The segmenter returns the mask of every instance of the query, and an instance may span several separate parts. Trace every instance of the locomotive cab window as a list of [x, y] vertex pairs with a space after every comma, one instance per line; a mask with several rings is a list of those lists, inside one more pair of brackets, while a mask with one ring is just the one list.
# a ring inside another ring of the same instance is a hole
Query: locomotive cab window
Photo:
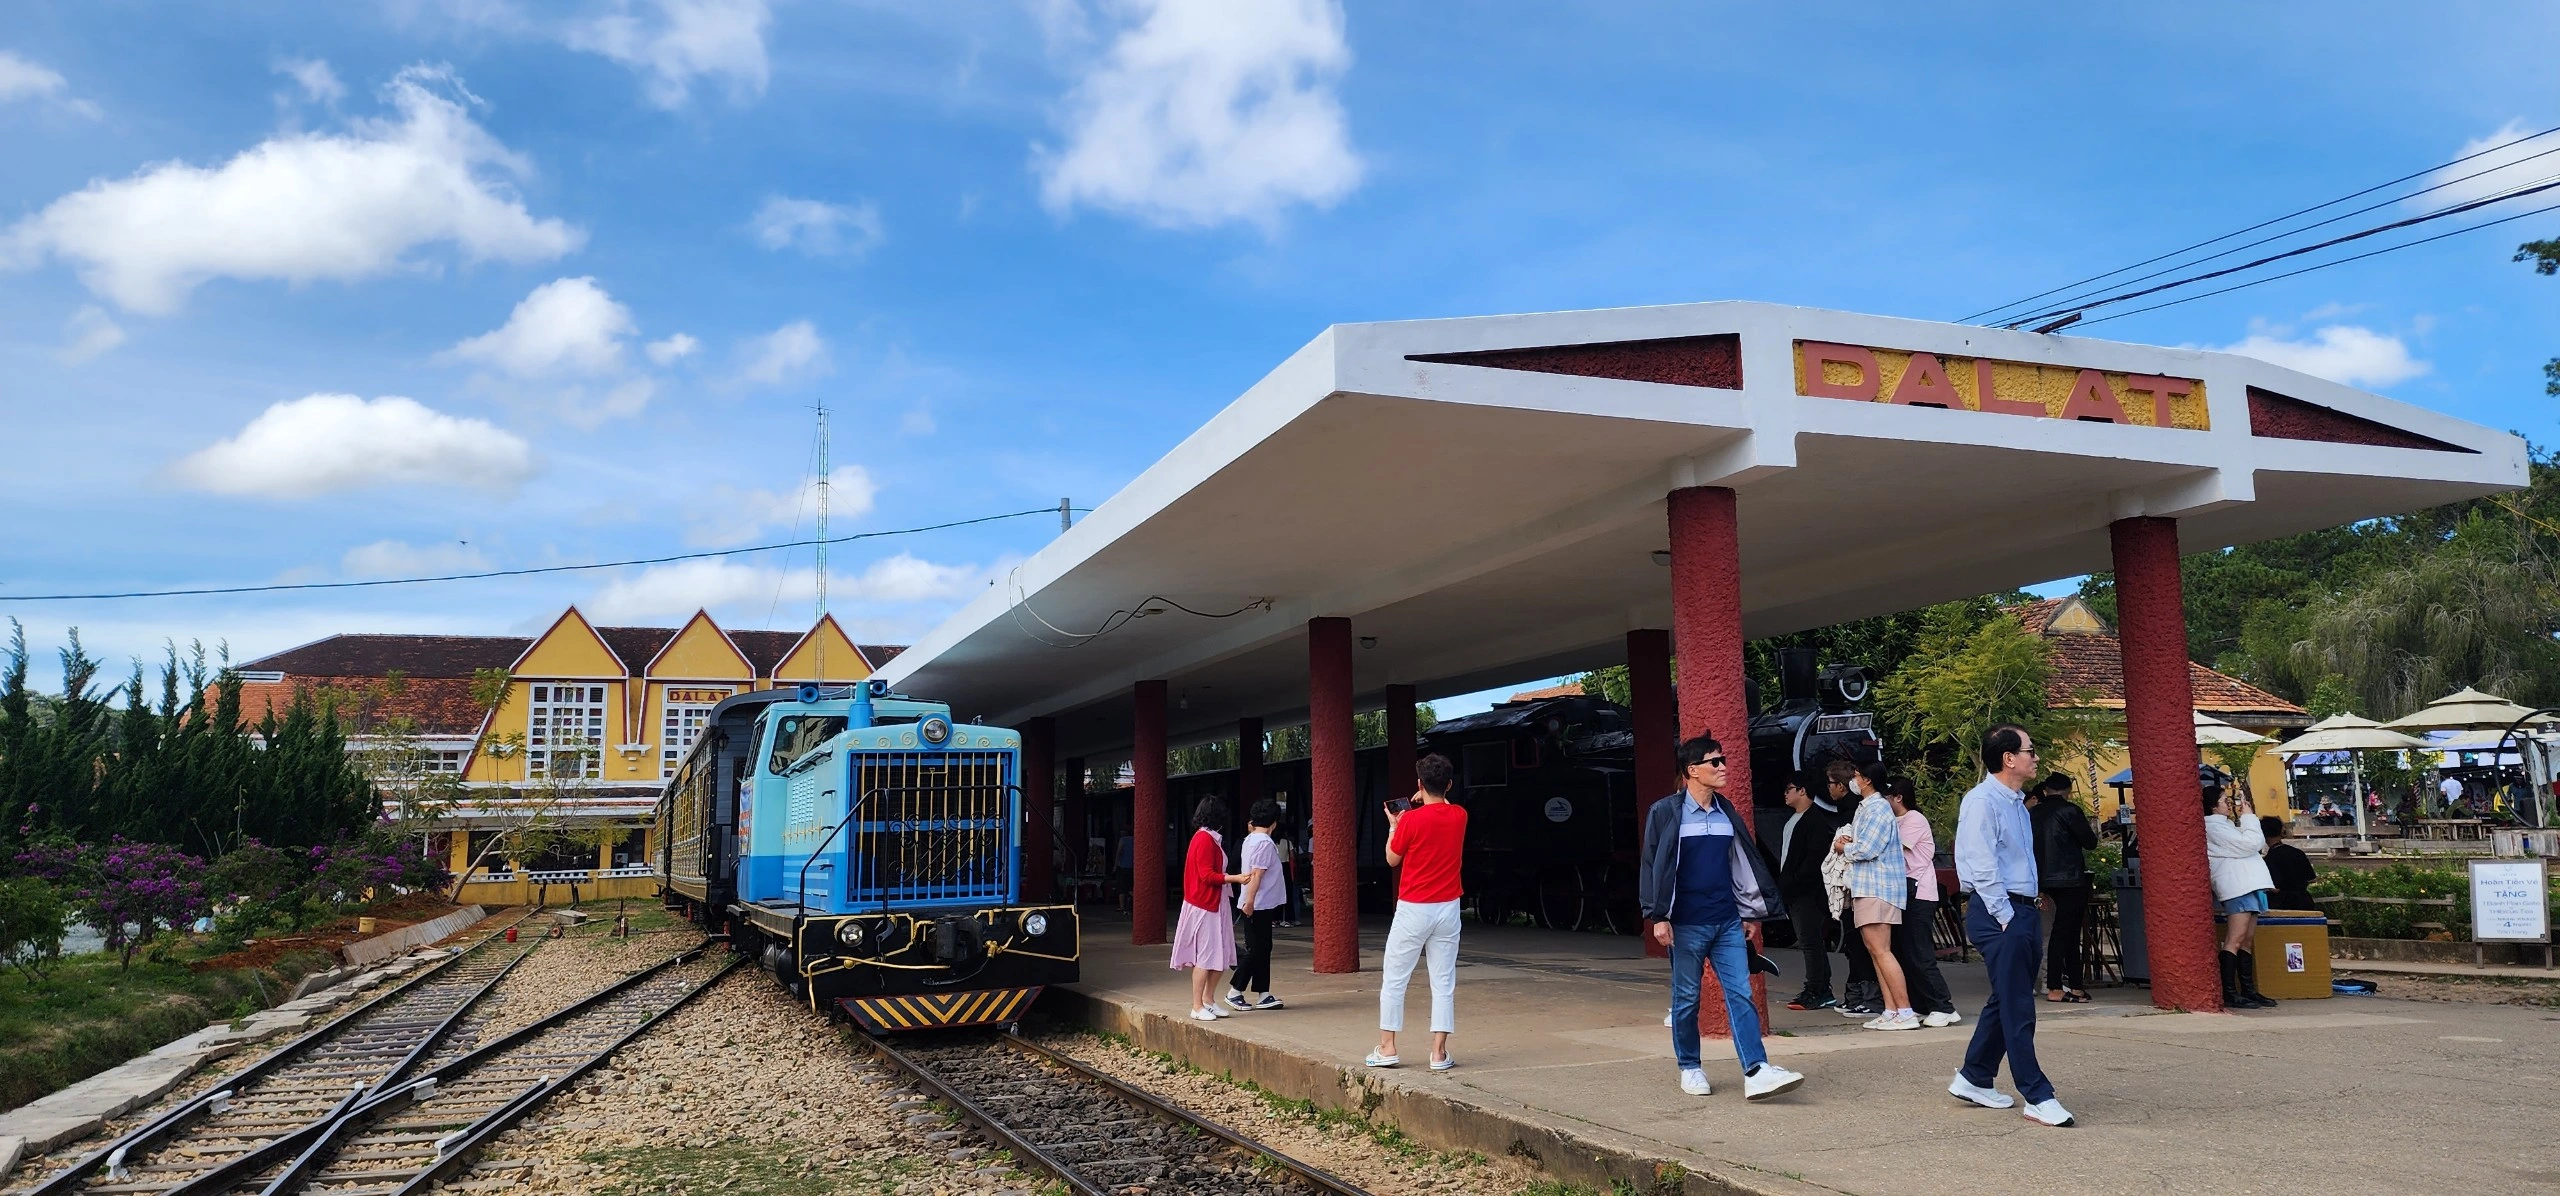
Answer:
[[842, 716], [791, 715], [780, 718], [773, 739], [773, 748], [768, 765], [769, 772], [782, 773], [815, 751], [847, 727], [848, 719]]
[[1462, 765], [1465, 782], [1469, 789], [1507, 787], [1509, 778], [1509, 748], [1505, 742], [1497, 741], [1467, 744], [1462, 747]]

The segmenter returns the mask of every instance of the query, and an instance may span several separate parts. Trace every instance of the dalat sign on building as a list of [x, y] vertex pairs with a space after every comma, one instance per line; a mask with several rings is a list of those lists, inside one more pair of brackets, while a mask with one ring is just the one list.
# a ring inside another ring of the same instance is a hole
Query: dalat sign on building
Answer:
[[1796, 392], [1802, 396], [2082, 421], [2206, 430], [2210, 427], [2204, 382], [2194, 379], [1980, 358], [1944, 357], [1925, 352], [1803, 340], [1795, 341]]

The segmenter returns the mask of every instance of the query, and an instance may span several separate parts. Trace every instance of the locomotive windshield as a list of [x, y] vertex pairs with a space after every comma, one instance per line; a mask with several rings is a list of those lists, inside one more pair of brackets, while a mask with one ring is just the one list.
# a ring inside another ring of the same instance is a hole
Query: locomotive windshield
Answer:
[[771, 773], [783, 773], [848, 727], [848, 719], [844, 716], [791, 715], [779, 720], [773, 742], [768, 768]]

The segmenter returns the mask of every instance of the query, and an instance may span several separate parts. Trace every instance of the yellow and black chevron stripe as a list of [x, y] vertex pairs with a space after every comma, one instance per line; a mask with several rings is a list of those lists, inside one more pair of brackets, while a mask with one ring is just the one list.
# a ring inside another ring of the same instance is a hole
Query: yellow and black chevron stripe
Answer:
[[844, 998], [839, 1002], [860, 1025], [873, 1032], [907, 1031], [1008, 1023], [1017, 1020], [1044, 986], [1025, 987], [931, 994]]

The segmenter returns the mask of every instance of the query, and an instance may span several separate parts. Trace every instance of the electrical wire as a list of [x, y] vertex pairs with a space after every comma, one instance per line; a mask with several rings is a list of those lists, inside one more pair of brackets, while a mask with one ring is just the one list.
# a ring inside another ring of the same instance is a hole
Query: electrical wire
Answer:
[[[1065, 649], [1080, 647], [1140, 619], [1163, 611], [1148, 609], [1158, 603], [1196, 617], [1215, 620], [1237, 617], [1252, 611], [1273, 609], [1274, 600], [1266, 597], [1254, 599], [1234, 610], [1221, 613], [1197, 610], [1160, 594], [1151, 594], [1131, 607], [1117, 609], [1104, 617], [1094, 632], [1078, 632], [1059, 627], [1031, 606], [1017, 566], [1007, 574], [1007, 614], [1025, 635], [1047, 646]], [[1065, 638], [1068, 642], [1053, 640], [1024, 624], [1022, 618], [1026, 613], [1049, 632]]]
[[2491, 154], [2560, 132], [2560, 125], [2497, 145], [2342, 196], [2138, 262], [1961, 317], [1960, 322], [1970, 322], [1993, 313], [2035, 302], [2048, 296], [2071, 290], [2175, 257], [2339, 204]]
[[2560, 204], [2554, 204], [2491, 221], [2308, 266], [2278, 274], [2082, 322], [2077, 326], [2086, 327], [2236, 291], [2452, 237], [2493, 227], [2516, 220], [2560, 210]]
[[1055, 515], [1058, 509], [1053, 506], [913, 527], [856, 533], [819, 540], [811, 539], [754, 546], [604, 562], [533, 567], [420, 577], [193, 588], [102, 593], [19, 595], [0, 594], [0, 603], [148, 598], [346, 589], [494, 579], [649, 565], [750, 554], [825, 544], [836, 544], [925, 533], [1037, 515]]
[[[2280, 232], [2114, 284], [2124, 286], [2145, 282], [2182, 269], [2190, 269], [2265, 245], [2336, 224], [2367, 213], [2405, 203], [2419, 197], [2560, 152], [2559, 146], [2510, 162], [2441, 182], [2429, 187], [2344, 212], [2326, 219]], [[2048, 304], [2039, 315], [2015, 317], [2011, 327], [2075, 309], [2089, 298], [2090, 291]], [[2493, 201], [2522, 193], [2512, 186], [2488, 198]], [[2547, 182], [2560, 179], [2560, 175], [2547, 175], [2535, 182]]]
[[[2540, 182], [2481, 199], [2454, 205], [2264, 257], [2252, 261], [2090, 301], [2067, 305], [2071, 312], [2081, 312], [2254, 269], [2258, 267], [2403, 228], [2410, 227], [2560, 187], [2560, 175]], [[2002, 325], [2009, 328], [2066, 314], [2060, 307], [2017, 318]], [[2406, 244], [2424, 244], [2424, 239]], [[2485, 224], [2472, 227], [2491, 227]]]

